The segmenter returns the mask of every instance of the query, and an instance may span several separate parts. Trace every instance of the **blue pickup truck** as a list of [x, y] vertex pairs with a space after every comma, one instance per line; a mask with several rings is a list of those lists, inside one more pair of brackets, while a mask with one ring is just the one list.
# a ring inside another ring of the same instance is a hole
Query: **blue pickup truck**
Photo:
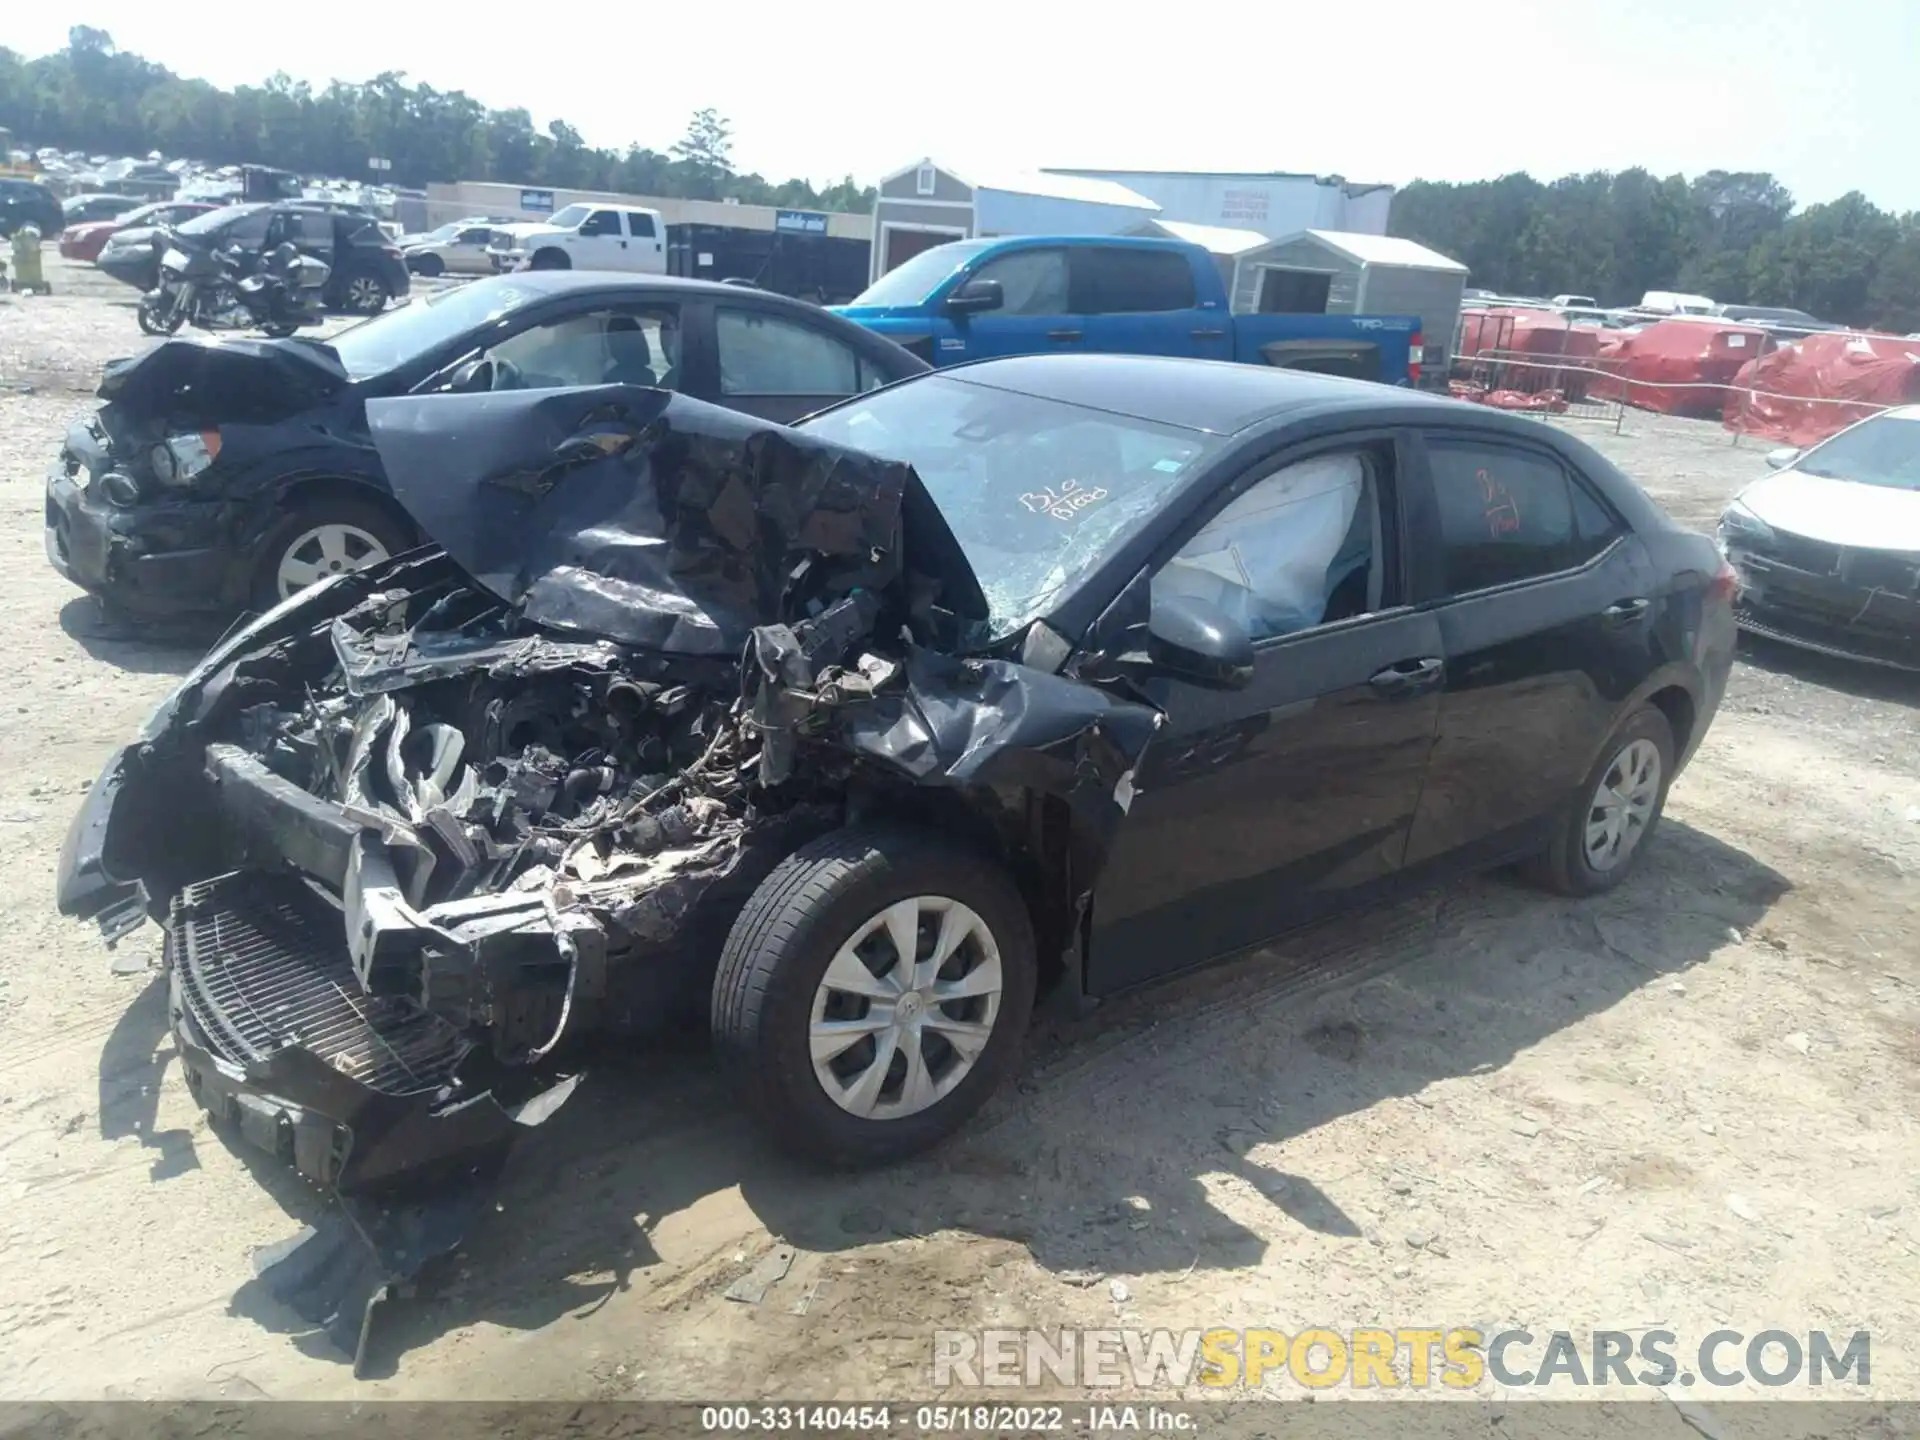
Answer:
[[1422, 339], [1418, 317], [1326, 314], [1230, 314], [1225, 282], [1213, 256], [1201, 246], [1167, 239], [1057, 236], [981, 239], [944, 244], [922, 252], [891, 271], [837, 313], [895, 341], [936, 367], [990, 357], [1055, 351], [1179, 355], [1318, 371], [1407, 386], [1419, 384]]

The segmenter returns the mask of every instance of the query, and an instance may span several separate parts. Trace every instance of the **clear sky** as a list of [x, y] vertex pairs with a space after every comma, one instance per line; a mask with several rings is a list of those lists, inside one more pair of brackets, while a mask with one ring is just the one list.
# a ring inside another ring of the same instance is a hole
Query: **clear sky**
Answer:
[[736, 165], [775, 178], [874, 180], [927, 154], [965, 175], [1055, 166], [1339, 173], [1354, 181], [1469, 180], [1525, 169], [1540, 177], [1641, 164], [1659, 174], [1720, 168], [1771, 170], [1806, 204], [1858, 189], [1884, 208], [1920, 210], [1920, 0], [1510, 0], [1482, 7], [1435, 0], [1224, 0], [1185, 6], [1154, 0], [1095, 5], [1039, 0], [970, 0], [963, 5], [835, 0], [609, 4], [588, 0], [476, 5], [327, 0], [316, 7], [200, 0], [184, 9], [147, 0], [77, 0], [69, 5], [10, 5], [0, 42], [31, 55], [59, 48], [75, 21], [109, 30], [119, 46], [222, 85], [258, 81], [276, 67], [317, 83], [399, 69], [418, 81], [572, 123], [595, 145], [669, 147], [695, 108], [712, 105], [734, 123]]

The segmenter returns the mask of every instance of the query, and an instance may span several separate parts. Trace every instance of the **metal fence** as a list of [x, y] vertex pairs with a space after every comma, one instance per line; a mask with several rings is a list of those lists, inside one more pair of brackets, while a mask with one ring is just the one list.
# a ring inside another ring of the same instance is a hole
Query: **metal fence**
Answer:
[[1757, 399], [1832, 410], [1831, 432], [1894, 407], [1869, 401], [1788, 394], [1723, 383], [1648, 381], [1631, 378], [1597, 357], [1563, 356], [1500, 344], [1499, 317], [1489, 317], [1472, 353], [1463, 353], [1464, 316], [1448, 377], [1448, 391], [1456, 398], [1542, 418], [1589, 420], [1609, 425], [1618, 434], [1629, 409], [1713, 422], [1726, 430], [1731, 446], [1752, 438], [1775, 446], [1783, 441], [1753, 431], [1764, 427], [1754, 408]]

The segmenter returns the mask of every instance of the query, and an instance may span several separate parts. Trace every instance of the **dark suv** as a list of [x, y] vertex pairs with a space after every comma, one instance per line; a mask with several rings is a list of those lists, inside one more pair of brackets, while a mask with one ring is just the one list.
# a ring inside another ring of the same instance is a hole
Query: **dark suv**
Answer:
[[279, 208], [300, 212], [309, 217], [328, 217], [332, 223], [331, 255], [326, 257], [333, 268], [322, 294], [323, 302], [329, 310], [366, 315], [377, 314], [391, 302], [409, 294], [411, 277], [400, 249], [380, 231], [373, 217], [365, 212], [333, 204], [300, 202]]
[[39, 229], [44, 240], [57, 239], [66, 223], [61, 203], [51, 190], [39, 183], [22, 179], [0, 177], [0, 237], [9, 236], [16, 230], [30, 223]]
[[[234, 204], [198, 217], [179, 227], [186, 233], [215, 240], [220, 247], [236, 244], [257, 256], [286, 240], [329, 264], [332, 270], [321, 296], [328, 309], [372, 315], [410, 291], [410, 277], [400, 251], [381, 233], [371, 216], [322, 204], [299, 202]], [[97, 263], [100, 269], [143, 292], [158, 282], [159, 244], [130, 249], [105, 251]]]

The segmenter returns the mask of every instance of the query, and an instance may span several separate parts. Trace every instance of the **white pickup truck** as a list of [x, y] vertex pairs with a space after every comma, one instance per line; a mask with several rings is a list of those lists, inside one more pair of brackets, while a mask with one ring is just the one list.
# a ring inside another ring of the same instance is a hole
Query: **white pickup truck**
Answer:
[[646, 208], [600, 203], [573, 203], [559, 210], [548, 221], [497, 226], [495, 239], [489, 250], [496, 270], [506, 271], [520, 268], [602, 270], [648, 273], [666, 273], [665, 226], [660, 212]]

